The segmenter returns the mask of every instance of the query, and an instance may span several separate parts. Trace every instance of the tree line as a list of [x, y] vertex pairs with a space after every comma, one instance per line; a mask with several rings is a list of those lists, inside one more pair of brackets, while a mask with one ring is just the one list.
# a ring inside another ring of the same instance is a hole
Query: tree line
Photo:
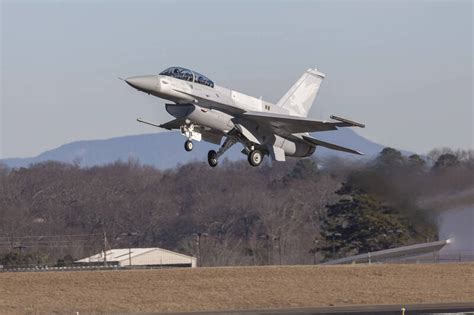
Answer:
[[159, 170], [132, 160], [85, 168], [76, 163], [45, 162], [17, 169], [0, 166], [0, 264], [6, 266], [34, 264], [65, 264], [96, 253], [106, 248], [159, 247], [197, 256], [200, 265], [209, 266], [281, 264], [310, 264], [334, 258], [437, 239], [436, 204], [422, 202], [435, 196], [459, 192], [473, 187], [474, 155], [472, 151], [441, 149], [433, 150], [425, 157], [416, 155], [404, 156], [396, 149], [386, 148], [372, 160], [317, 159], [313, 158], [277, 163], [267, 162], [258, 168], [250, 168], [246, 162], [222, 161], [218, 168], [212, 169], [202, 162], [193, 162], [167, 170]]

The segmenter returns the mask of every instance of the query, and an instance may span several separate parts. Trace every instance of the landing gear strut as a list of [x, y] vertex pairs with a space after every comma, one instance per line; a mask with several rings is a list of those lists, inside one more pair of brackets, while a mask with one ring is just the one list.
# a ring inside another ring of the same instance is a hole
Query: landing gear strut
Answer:
[[222, 145], [217, 152], [213, 150], [209, 151], [208, 154], [208, 162], [211, 167], [213, 167], [217, 166], [218, 162], [218, 158], [233, 145], [237, 142], [233, 138], [227, 137]]
[[191, 140], [187, 140], [186, 142], [185, 140], [184, 147], [187, 152], [188, 152], [192, 151], [193, 147], [193, 142]]
[[248, 157], [248, 161], [250, 164], [251, 165], [255, 167], [259, 166], [262, 163], [263, 159], [263, 155], [261, 151], [256, 149], [249, 152]]

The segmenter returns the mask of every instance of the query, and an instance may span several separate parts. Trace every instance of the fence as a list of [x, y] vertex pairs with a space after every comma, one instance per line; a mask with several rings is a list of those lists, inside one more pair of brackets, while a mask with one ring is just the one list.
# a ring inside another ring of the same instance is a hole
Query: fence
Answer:
[[107, 266], [101, 265], [96, 265], [86, 266], [88, 265], [74, 266], [57, 267], [49, 266], [22, 266], [3, 268], [0, 264], [0, 273], [5, 272], [56, 272], [79, 271], [92, 271], [115, 270], [145, 269], [159, 269], [182, 268], [190, 267], [192, 266], [178, 265], [150, 265], [130, 266], [108, 265]]
[[440, 252], [436, 252], [415, 257], [409, 257], [394, 259], [381, 260], [381, 262], [388, 263], [445, 263], [468, 262], [474, 262], [474, 251], [464, 251], [448, 250]]

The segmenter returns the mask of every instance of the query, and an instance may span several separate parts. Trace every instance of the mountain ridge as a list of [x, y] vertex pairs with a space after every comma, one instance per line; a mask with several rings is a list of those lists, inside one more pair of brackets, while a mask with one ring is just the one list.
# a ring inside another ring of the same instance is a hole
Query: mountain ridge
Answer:
[[[217, 149], [217, 145], [204, 142], [196, 142], [192, 152], [185, 152], [183, 145], [185, 138], [178, 132], [160, 132], [135, 135], [120, 136], [107, 139], [87, 140], [80, 140], [64, 144], [58, 147], [45, 151], [35, 157], [1, 159], [0, 162], [11, 168], [26, 167], [31, 164], [52, 160], [68, 163], [79, 162], [82, 167], [88, 167], [107, 164], [120, 160], [125, 161], [131, 159], [138, 160], [141, 164], [153, 166], [160, 169], [166, 169], [195, 160], [206, 161], [208, 150]], [[344, 129], [311, 134], [314, 138], [359, 150], [365, 154], [365, 158], [376, 156], [385, 146], [364, 138], [351, 129]], [[315, 153], [317, 157], [327, 158], [332, 156], [352, 159], [356, 159], [361, 157], [318, 147]], [[235, 144], [223, 157], [231, 160], [246, 159], [241, 152], [241, 145]]]

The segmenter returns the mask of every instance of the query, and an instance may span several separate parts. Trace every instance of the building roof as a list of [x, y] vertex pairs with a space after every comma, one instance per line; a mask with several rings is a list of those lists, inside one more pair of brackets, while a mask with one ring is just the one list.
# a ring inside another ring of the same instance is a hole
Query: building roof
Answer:
[[[109, 262], [116, 262], [127, 265], [131, 259], [132, 264], [151, 265], [181, 264], [188, 264], [193, 262], [196, 258], [160, 248], [122, 248], [120, 249], [111, 249], [106, 251], [106, 260]], [[83, 263], [96, 262], [104, 262], [104, 256], [103, 251], [95, 255], [81, 259], [75, 262]]]
[[407, 257], [416, 256], [428, 253], [438, 251], [445, 246], [450, 243], [450, 240], [442, 240], [433, 242], [417, 244], [389, 249], [373, 252], [358, 255], [339, 259], [333, 260], [323, 263], [329, 265], [337, 264], [360, 263], [366, 263], [370, 261], [374, 262], [386, 259], [401, 258]]

